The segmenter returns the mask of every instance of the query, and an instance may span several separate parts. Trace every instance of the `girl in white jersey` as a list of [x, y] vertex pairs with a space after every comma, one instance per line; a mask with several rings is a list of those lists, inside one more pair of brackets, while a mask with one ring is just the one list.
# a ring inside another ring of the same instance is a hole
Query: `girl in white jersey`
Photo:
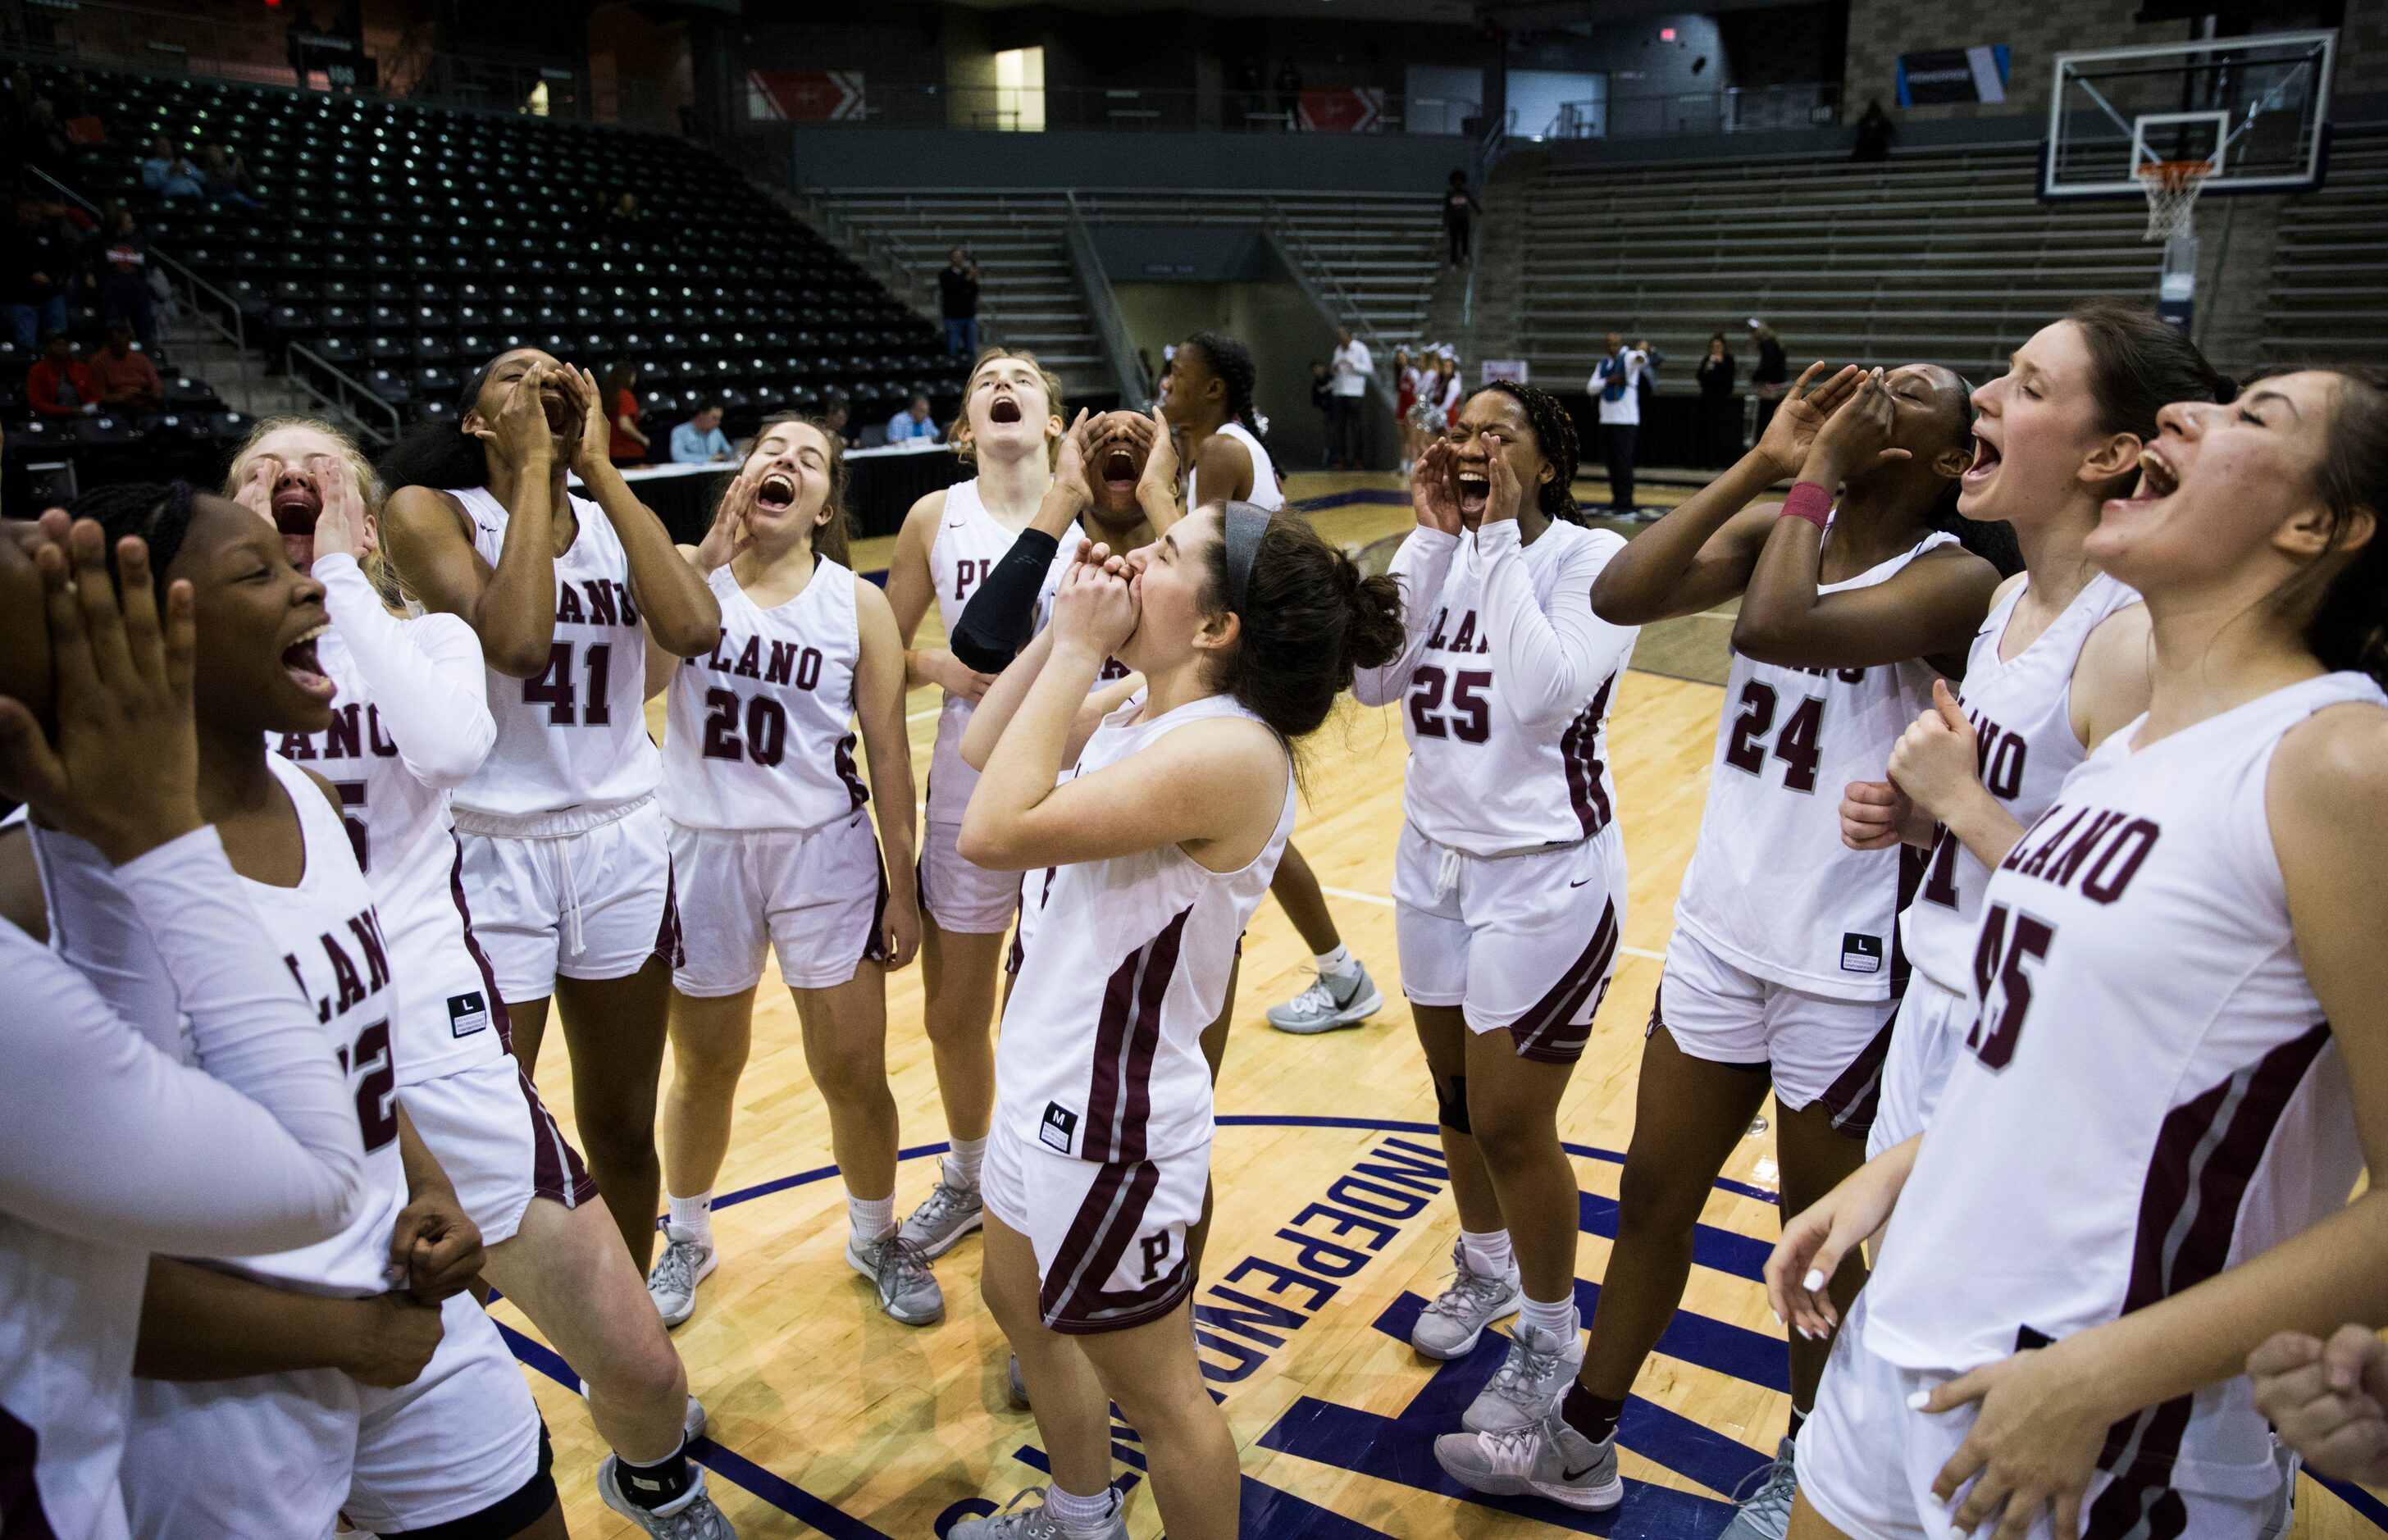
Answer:
[[[903, 706], [904, 649], [885, 594], [847, 566], [843, 443], [813, 420], [784, 414], [763, 424], [701, 545], [680, 548], [720, 598], [722, 639], [706, 656], [683, 661], [652, 649], [650, 686], [667, 695], [666, 802], [685, 920], [685, 959], [675, 971], [672, 1025], [676, 1073], [662, 1121], [669, 1224], [649, 1287], [664, 1320], [676, 1325], [692, 1311], [695, 1287], [717, 1265], [709, 1220], [710, 1191], [724, 1158], [767, 948], [773, 948], [800, 1018], [807, 1065], [827, 1103], [832, 1148], [849, 1201], [848, 1265], [874, 1281], [882, 1309], [910, 1326], [942, 1319], [944, 1297], [918, 1250], [897, 1238], [894, 1208], [899, 1128], [885, 1059], [885, 972], [909, 964], [921, 937], [913, 882], [914, 797]], [[857, 720], [874, 784], [867, 794], [854, 764]]]
[[2259, 381], [2233, 402], [2167, 405], [2133, 496], [2108, 501], [2087, 554], [2146, 601], [2152, 680], [2148, 712], [2102, 743], [1996, 864], [1984, 896], [1972, 994], [1977, 1012], [1930, 1124], [1792, 1220], [1766, 1269], [1771, 1302], [1803, 1331], [1829, 1330], [1836, 1316], [1824, 1286], [1857, 1241], [1888, 1226], [1852, 1329], [1840, 1332], [1799, 1462], [1795, 1535], [1942, 1535], [1995, 1525], [1997, 1534], [2255, 1536], [2281, 1477], [2242, 1368], [2270, 1333], [2382, 1319], [2388, 1265], [2388, 1192], [2347, 1201], [2358, 1173], [2388, 1161], [2388, 554], [2377, 524], [2388, 499], [2388, 395], [2376, 376], [2309, 371]]
[[[1948, 370], [1923, 364], [1863, 375], [1850, 366], [1818, 389], [1819, 363], [1743, 461], [1636, 538], [1605, 567], [1593, 592], [1594, 611], [1614, 624], [1645, 624], [1742, 600], [1700, 838], [1683, 882], [1639, 1075], [1635, 1124], [1621, 1182], [1619, 1227], [1578, 1377], [1548, 1418], [1511, 1435], [1483, 1434], [1471, 1463], [1581, 1508], [1617, 1502], [1616, 1423], [1637, 1375], [1679, 1304], [1693, 1257], [1694, 1229], [1712, 1183], [1772, 1088], [1785, 1206], [1820, 1195], [1859, 1161], [1895, 991], [1894, 920], [1902, 890], [1897, 853], [1848, 851], [1839, 839], [1836, 803], [1852, 769], [1876, 765], [1927, 696], [1924, 656], [1960, 653], [1977, 627], [2000, 574], [1937, 528], [1970, 450], [1965, 383]], [[1793, 1432], [1823, 1365], [1821, 1343], [1791, 1343]], [[1786, 1505], [1789, 1462], [1741, 1514], [1734, 1540], [1766, 1533], [1765, 1513]], [[1797, 478], [1785, 503], [1748, 506], [1771, 483]]]
[[227, 490], [277, 526], [294, 565], [321, 580], [334, 630], [317, 642], [319, 668], [338, 688], [328, 730], [282, 735], [278, 752], [332, 783], [375, 902], [394, 966], [412, 982], [392, 1022], [399, 1097], [484, 1236], [486, 1278], [529, 1317], [582, 1378], [593, 1421], [616, 1455], [599, 1470], [599, 1486], [617, 1507], [628, 1477], [654, 1480], [701, 1518], [713, 1507], [682, 1448], [697, 1419], [681, 1366], [587, 1172], [509, 1050], [508, 1017], [470, 924], [447, 793], [477, 771], [494, 739], [481, 649], [470, 628], [454, 616], [393, 616], [365, 568], [388, 580], [375, 548], [380, 487], [352, 445], [327, 425], [301, 418], [261, 423], [229, 468]]
[[[967, 811], [961, 850], [988, 866], [1031, 872], [1022, 960], [999, 1045], [997, 1111], [986, 1166], [986, 1300], [1015, 1348], [1053, 1470], [1044, 1505], [957, 1524], [957, 1538], [1126, 1535], [1111, 1480], [1108, 1400], [1140, 1432], [1164, 1527], [1188, 1540], [1234, 1534], [1238, 1503], [1236, 1445], [1200, 1376], [1189, 1330], [1187, 1233], [1200, 1214], [1213, 1125], [1210, 1076], [1199, 1039], [1224, 1006], [1238, 943], [1294, 819], [1291, 741], [1316, 728], [1355, 667], [1381, 666], [1403, 640], [1392, 583], [1365, 579], [1305, 525], [1234, 503], [1190, 514], [1156, 542], [1122, 559], [1091, 546], [1063, 579], [1050, 625], [988, 693], [964, 749], [984, 770]], [[1108, 656], [1142, 674], [1088, 696]]]
[[[1160, 409], [1175, 433], [1185, 436], [1186, 506], [1242, 500], [1272, 514], [1286, 505], [1275, 465], [1252, 426], [1257, 420], [1251, 399], [1257, 374], [1251, 353], [1238, 340], [1206, 331], [1188, 337], [1172, 351], [1162, 384]], [[1271, 890], [1314, 956], [1317, 980], [1294, 999], [1268, 1010], [1268, 1020], [1280, 1030], [1308, 1035], [1355, 1025], [1382, 1008], [1382, 996], [1362, 962], [1345, 948], [1317, 880], [1297, 848], [1288, 848]]]
[[[1424, 452], [1411, 486], [1417, 523], [1390, 568], [1402, 586], [1407, 644], [1392, 667], [1361, 674], [1354, 694], [1364, 705], [1402, 702], [1410, 753], [1394, 887], [1404, 986], [1431, 1075], [1460, 1223], [1454, 1285], [1422, 1312], [1410, 1336], [1421, 1354], [1448, 1360], [1469, 1353], [1490, 1317], [1520, 1311], [1508, 1361], [1462, 1418], [1469, 1431], [1509, 1432], [1540, 1419], [1581, 1352], [1572, 1291], [1580, 1213], [1575, 1175], [1561, 1143], [1556, 1112], [1612, 973], [1625, 914], [1625, 858], [1606, 755], [1607, 715], [1637, 632], [1598, 620], [1589, 606], [1593, 584], [1623, 539], [1584, 528], [1570, 491], [1578, 452], [1571, 423], [1556, 399], [1534, 388], [1502, 382], [1474, 396], [1447, 438]], [[1454, 1443], [1455, 1476], [1476, 1475]]]
[[[2093, 566], [2082, 550], [2107, 496], [2128, 493], [2160, 407], [2174, 400], [2213, 397], [2217, 377], [2191, 342], [2142, 307], [2100, 299], [2077, 306], [2017, 349], [2009, 373], [1974, 392], [1975, 459], [1965, 474], [1957, 511], [1969, 520], [2003, 522], [2015, 532], [2026, 569], [2001, 585], [1971, 652], [1959, 692], [1936, 681], [1936, 706], [1919, 716], [1889, 756], [1890, 780], [1854, 783], [1845, 791], [1844, 838], [1855, 848], [1890, 848], [1906, 832], [1929, 852], [1925, 873], [1899, 930], [1912, 975], [1897, 1017], [1867, 1150], [1876, 1155], [1924, 1128], [1973, 1016], [1966, 999], [1988, 866], [1974, 847], [2006, 849], [2018, 827], [2038, 818], [2087, 751], [2146, 707], [2145, 612], [2130, 590]], [[2110, 654], [2120, 663], [2076, 662]]]
[[[502, 353], [467, 387], [456, 428], [427, 426], [395, 448], [382, 469], [390, 495], [384, 535], [390, 561], [424, 608], [464, 617], [483, 644], [498, 739], [480, 770], [452, 793], [475, 927], [511, 1018], [514, 1051], [534, 1079], [551, 995], [560, 998], [573, 1069], [575, 1119], [599, 1190], [641, 1273], [651, 1254], [659, 1176], [653, 1129], [677, 930], [664, 817], [655, 800], [661, 759], [643, 724], [643, 661], [648, 640], [682, 657], [706, 652], [718, 635], [718, 603], [606, 459], [608, 419], [593, 380], [534, 349]], [[565, 474], [577, 475], [594, 501], [567, 494]]]
[[[298, 1251], [218, 1259], [206, 1267], [152, 1257], [124, 1471], [132, 1534], [159, 1540], [327, 1534], [340, 1511], [370, 1532], [393, 1534], [450, 1523], [471, 1534], [561, 1534], [543, 1431], [518, 1367], [465, 1286], [481, 1266], [480, 1237], [399, 1102], [393, 1018], [403, 990], [403, 961], [393, 955], [331, 789], [265, 748], [266, 734], [324, 730], [337, 690], [320, 670], [315, 641], [327, 628], [320, 584], [294, 571], [275, 533], [240, 505], [178, 488], [109, 488], [77, 503], [112, 535], [139, 534], [154, 554], [153, 577], [192, 582], [199, 808], [215, 818], [241, 889], [350, 1078], [372, 1197], [340, 1235]], [[159, 957], [124, 926], [86, 921], [59, 934], [60, 949], [108, 992], [133, 1000], [173, 986]], [[437, 1352], [381, 1390], [348, 1371], [396, 1286], [439, 1319]], [[55, 910], [97, 916], [123, 899], [103, 857], [70, 835], [43, 830], [36, 838]]]
[[961, 818], [977, 774], [960, 757], [959, 743], [972, 709], [993, 680], [964, 666], [947, 647], [914, 647], [918, 629], [934, 601], [946, 636], [952, 636], [969, 600], [1032, 520], [1050, 484], [1053, 453], [1064, 428], [1061, 381], [1030, 354], [992, 348], [980, 354], [951, 436], [958, 451], [977, 466], [974, 477], [921, 498], [908, 512], [889, 559], [886, 593], [906, 649], [907, 687], [938, 684], [944, 696], [925, 795], [917, 884], [922, 927], [923, 1025], [932, 1049], [950, 1145], [933, 1192], [901, 1225], [902, 1238], [926, 1258], [940, 1256], [982, 1223], [979, 1179], [994, 1099], [995, 1057], [992, 1032], [1003, 940], [1020, 904], [1018, 876], [977, 867], [956, 853]]
[[0, 923], [0, 983], [11, 1006], [0, 1033], [0, 1420], [14, 1435], [0, 1475], [9, 1532], [118, 1540], [126, 1534], [119, 1476], [148, 1253], [267, 1252], [319, 1243], [344, 1229], [363, 1196], [360, 1131], [349, 1085], [235, 879], [217, 834], [198, 814], [190, 694], [192, 630], [189, 585], [158, 602], [142, 541], [126, 541], [117, 557], [127, 582], [120, 611], [95, 525], [71, 533], [62, 514], [43, 528], [20, 524], [0, 535], [0, 789], [33, 800], [45, 822], [94, 846], [112, 865], [143, 936], [163, 960], [205, 1068], [184, 1063], [172, 1014], [146, 1022], [111, 1007], [89, 980], [42, 944], [52, 927], [79, 929], [84, 914], [44, 915], [22, 832], [0, 845], [14, 923]]

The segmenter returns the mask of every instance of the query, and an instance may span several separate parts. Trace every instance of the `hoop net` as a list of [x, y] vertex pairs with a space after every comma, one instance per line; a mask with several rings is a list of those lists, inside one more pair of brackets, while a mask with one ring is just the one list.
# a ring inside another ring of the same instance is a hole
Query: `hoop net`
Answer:
[[2148, 199], [2149, 218], [2145, 237], [2149, 241], [2168, 240], [2193, 234], [2193, 208], [2205, 182], [2215, 170], [2213, 161], [2200, 159], [2145, 161], [2134, 169]]

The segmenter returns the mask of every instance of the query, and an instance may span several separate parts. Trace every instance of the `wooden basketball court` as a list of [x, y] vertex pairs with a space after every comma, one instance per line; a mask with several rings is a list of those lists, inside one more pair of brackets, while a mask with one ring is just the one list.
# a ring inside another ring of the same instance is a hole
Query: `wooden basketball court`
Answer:
[[[1242, 1450], [1244, 1534], [1327, 1540], [1478, 1540], [1575, 1533], [1706, 1539], [1722, 1528], [1734, 1487], [1770, 1458], [1787, 1415], [1785, 1357], [1758, 1276], [1777, 1228], [1771, 1134], [1753, 1128], [1708, 1203], [1684, 1307], [1644, 1374], [1622, 1427], [1625, 1506], [1608, 1515], [1467, 1493], [1442, 1474], [1429, 1447], [1497, 1367], [1506, 1341], [1491, 1333], [1468, 1360], [1437, 1366], [1408, 1348], [1408, 1325], [1448, 1272], [1455, 1227], [1434, 1134], [1432, 1096], [1400, 993], [1390, 892], [1405, 752], [1396, 713], [1346, 702], [1309, 746], [1308, 793], [1295, 838], [1326, 886], [1346, 940], [1385, 988], [1387, 1007], [1365, 1026], [1306, 1039], [1274, 1032], [1261, 1012], [1303, 987], [1308, 953], [1279, 911], [1264, 901], [1248, 934], [1234, 1032], [1217, 1094], [1216, 1217], [1196, 1297], [1200, 1354]], [[1033, 1419], [1007, 1405], [1004, 1340], [977, 1296], [980, 1243], [972, 1239], [934, 1265], [949, 1307], [942, 1325], [916, 1330], [880, 1315], [869, 1284], [843, 1263], [845, 1209], [788, 995], [767, 976], [714, 1224], [722, 1261], [676, 1339], [711, 1419], [698, 1450], [718, 1501], [743, 1535], [926, 1536], [1045, 1480]], [[1719, 613], [1645, 630], [1612, 715], [1611, 744], [1632, 880], [1625, 949], [1561, 1117], [1582, 1191], [1578, 1289], [1586, 1319], [1606, 1263], [1642, 1038], [1706, 789], [1730, 617]], [[601, 1448], [562, 1359], [502, 1301], [493, 1308], [523, 1359], [554, 1438], [557, 1479], [576, 1536], [634, 1537], [593, 1490]], [[890, 1070], [905, 1125], [898, 1215], [928, 1192], [945, 1135], [921, 1021], [918, 964], [889, 979]], [[1356, 548], [1410, 527], [1393, 478], [1311, 474], [1288, 488], [1328, 538]], [[2295, 1534], [2349, 1540], [2388, 1528], [2388, 1508], [2356, 1488], [2336, 1491], [2302, 1481]], [[924, 775], [937, 707], [934, 690], [908, 703], [916, 771]], [[570, 1116], [560, 1047], [538, 1078], [559, 1116]], [[1137, 1540], [1161, 1534], [1156, 1509], [1131, 1489], [1127, 1522]], [[1119, 1429], [1116, 1469], [1137, 1483], [1141, 1450]], [[863, 570], [884, 564], [886, 540], [857, 549]], [[1588, 507], [1606, 491], [1580, 482]]]

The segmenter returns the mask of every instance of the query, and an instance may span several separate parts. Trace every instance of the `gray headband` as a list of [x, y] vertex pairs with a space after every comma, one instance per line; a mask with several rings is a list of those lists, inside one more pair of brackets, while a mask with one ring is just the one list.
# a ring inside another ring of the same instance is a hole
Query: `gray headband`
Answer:
[[1229, 502], [1223, 505], [1222, 527], [1223, 556], [1226, 591], [1226, 608], [1240, 614], [1245, 606], [1252, 566], [1260, 541], [1271, 524], [1271, 515], [1249, 503]]

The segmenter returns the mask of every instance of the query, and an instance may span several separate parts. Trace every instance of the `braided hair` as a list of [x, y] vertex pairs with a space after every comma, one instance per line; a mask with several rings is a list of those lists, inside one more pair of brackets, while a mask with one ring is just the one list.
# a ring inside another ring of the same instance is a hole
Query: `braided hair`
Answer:
[[1250, 351], [1242, 343], [1224, 334], [1207, 331], [1191, 335], [1185, 344], [1200, 349], [1209, 368], [1222, 382], [1227, 393], [1227, 419], [1238, 423], [1258, 437], [1262, 435], [1253, 403], [1257, 369]]
[[1590, 523], [1575, 501], [1572, 490], [1580, 458], [1579, 439], [1572, 417], [1551, 393], [1530, 384], [1505, 379], [1488, 382], [1483, 389], [1502, 393], [1518, 403], [1527, 413], [1543, 458], [1555, 469], [1553, 478], [1536, 489], [1538, 506], [1546, 516], [1582, 525]]
[[67, 508], [73, 519], [96, 521], [103, 532], [106, 562], [111, 579], [117, 579], [117, 546], [125, 536], [142, 538], [147, 546], [154, 590], [161, 599], [169, 583], [168, 571], [186, 537], [193, 514], [196, 490], [189, 482], [178, 479], [171, 484], [130, 483], [96, 488], [77, 497]]
[[465, 380], [456, 402], [456, 420], [451, 422], [426, 421], [405, 430], [375, 467], [383, 488], [391, 492], [411, 485], [450, 490], [486, 487], [489, 478], [486, 447], [480, 439], [463, 432], [459, 424], [478, 407], [479, 397], [502, 352], [487, 361]]

